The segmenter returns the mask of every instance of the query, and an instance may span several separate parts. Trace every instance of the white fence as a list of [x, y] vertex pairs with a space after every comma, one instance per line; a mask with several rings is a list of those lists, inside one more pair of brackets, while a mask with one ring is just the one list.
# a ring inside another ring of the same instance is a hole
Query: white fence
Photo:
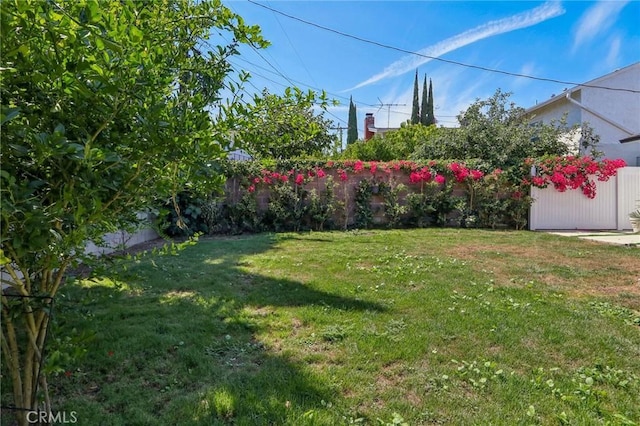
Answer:
[[531, 192], [534, 200], [530, 213], [530, 230], [626, 230], [632, 228], [627, 214], [632, 211], [640, 198], [640, 167], [626, 167], [618, 170], [617, 176], [611, 178], [606, 182], [596, 182], [597, 190], [595, 199], [589, 199], [579, 190], [570, 190], [560, 193], [551, 186], [543, 189], [533, 187]]

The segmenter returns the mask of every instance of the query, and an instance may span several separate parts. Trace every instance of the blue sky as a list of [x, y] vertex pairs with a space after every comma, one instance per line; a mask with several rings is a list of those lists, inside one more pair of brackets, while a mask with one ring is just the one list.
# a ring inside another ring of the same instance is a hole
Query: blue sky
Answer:
[[[640, 60], [640, 1], [563, 2], [495, 1], [262, 1], [257, 4], [241, 0], [223, 0], [224, 4], [250, 24], [260, 25], [264, 36], [272, 45], [258, 52], [242, 45], [241, 56], [231, 59], [234, 69], [249, 71], [252, 85], [246, 85], [245, 97], [265, 87], [272, 93], [282, 94], [286, 86], [295, 85], [303, 89], [323, 89], [341, 105], [330, 108], [327, 117], [340, 126], [347, 126], [349, 97], [352, 96], [357, 108], [359, 136], [363, 137], [364, 113], [374, 113], [377, 127], [396, 126], [410, 118], [415, 72], [418, 71], [420, 91], [425, 74], [433, 83], [435, 114], [439, 125], [448, 127], [457, 126], [456, 116], [475, 100], [488, 98], [498, 89], [512, 93], [511, 100], [520, 106], [527, 108], [579, 83], [583, 83]], [[512, 76], [426, 58], [424, 56], [512, 73], [562, 81], [558, 83]], [[384, 47], [318, 28], [314, 24], [376, 43], [396, 48]], [[299, 18], [307, 23], [277, 13], [262, 6]], [[406, 104], [392, 106], [379, 104]]]

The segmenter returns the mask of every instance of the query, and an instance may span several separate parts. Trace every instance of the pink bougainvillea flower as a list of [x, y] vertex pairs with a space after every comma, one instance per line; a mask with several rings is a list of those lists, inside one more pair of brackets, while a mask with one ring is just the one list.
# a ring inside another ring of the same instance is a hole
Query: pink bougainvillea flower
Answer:
[[413, 184], [421, 182], [422, 179], [421, 178], [420, 173], [414, 172], [413, 171], [410, 175], [409, 181]]
[[354, 164], [354, 171], [356, 172], [360, 172], [363, 170], [364, 166], [363, 162], [361, 160], [357, 160]]
[[545, 179], [539, 176], [534, 176], [532, 179], [532, 184], [537, 187], [542, 187], [546, 186], [547, 183]]
[[317, 177], [320, 178], [324, 178], [326, 175], [326, 173], [321, 169], [317, 169]]
[[375, 174], [377, 169], [377, 163], [375, 162], [370, 162], [370, 170], [371, 174]]
[[482, 171], [478, 170], [473, 170], [470, 172], [473, 180], [477, 180], [481, 179], [484, 175], [484, 174]]
[[334, 162], [332, 161], [327, 161], [326, 166], [326, 167], [331, 168], [334, 166]]
[[419, 172], [421, 180], [425, 182], [429, 182], [431, 181], [433, 176], [429, 169], [427, 167], [423, 167]]
[[304, 182], [304, 175], [302, 174], [298, 174], [295, 179], [295, 183], [298, 185], [302, 185]]
[[261, 179], [258, 177], [257, 177], [253, 179], [253, 181], [256, 185], [257, 184], [261, 182]]
[[444, 176], [439, 174], [437, 174], [434, 180], [439, 184], [444, 184], [446, 180]]
[[251, 185], [247, 188], [248, 192], [253, 193], [255, 190], [255, 186], [253, 185]]
[[280, 180], [283, 182], [288, 182], [288, 180], [289, 176], [284, 174], [283, 173], [280, 177]]
[[346, 181], [348, 179], [347, 174], [343, 169], [338, 169], [338, 171], [337, 172], [341, 181]]

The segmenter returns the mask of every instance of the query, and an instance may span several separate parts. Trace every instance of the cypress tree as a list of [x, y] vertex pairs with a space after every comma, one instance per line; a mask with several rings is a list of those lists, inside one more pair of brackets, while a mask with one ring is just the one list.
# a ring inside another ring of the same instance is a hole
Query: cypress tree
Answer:
[[413, 103], [411, 117], [411, 124], [418, 124], [420, 120], [419, 101], [419, 95], [418, 76], [418, 72], [416, 69], [414, 84]]
[[348, 119], [347, 140], [347, 145], [348, 145], [354, 142], [358, 139], [357, 118], [356, 107], [352, 100], [352, 97], [350, 97], [350, 102]]
[[427, 125], [435, 125], [436, 121], [434, 113], [434, 102], [433, 97], [432, 82], [430, 78], [429, 83], [428, 96], [427, 107], [428, 111], [427, 112]]
[[425, 73], [423, 84], [422, 94], [421, 101], [420, 120], [420, 124], [424, 125], [428, 125], [427, 119], [428, 109], [428, 97], [427, 84], [426, 75]]

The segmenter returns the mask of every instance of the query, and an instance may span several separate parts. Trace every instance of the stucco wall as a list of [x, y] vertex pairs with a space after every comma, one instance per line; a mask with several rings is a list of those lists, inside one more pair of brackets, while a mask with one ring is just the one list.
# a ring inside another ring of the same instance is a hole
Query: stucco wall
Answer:
[[[622, 158], [631, 166], [637, 165], [637, 157], [640, 157], [640, 143], [631, 143], [621, 144], [619, 140], [635, 134], [640, 134], [640, 93], [591, 87], [579, 86], [557, 96], [539, 106], [534, 106], [528, 110], [532, 123], [541, 120], [547, 124], [554, 119], [558, 119], [568, 112], [567, 124], [571, 125], [587, 123], [601, 139], [599, 149], [604, 152], [606, 158]], [[640, 90], [640, 62], [587, 83], [588, 86], [601, 86], [609, 88]], [[580, 103], [584, 108], [572, 103], [565, 98], [566, 93], [571, 93], [571, 98]], [[618, 123], [622, 129], [608, 121]]]

